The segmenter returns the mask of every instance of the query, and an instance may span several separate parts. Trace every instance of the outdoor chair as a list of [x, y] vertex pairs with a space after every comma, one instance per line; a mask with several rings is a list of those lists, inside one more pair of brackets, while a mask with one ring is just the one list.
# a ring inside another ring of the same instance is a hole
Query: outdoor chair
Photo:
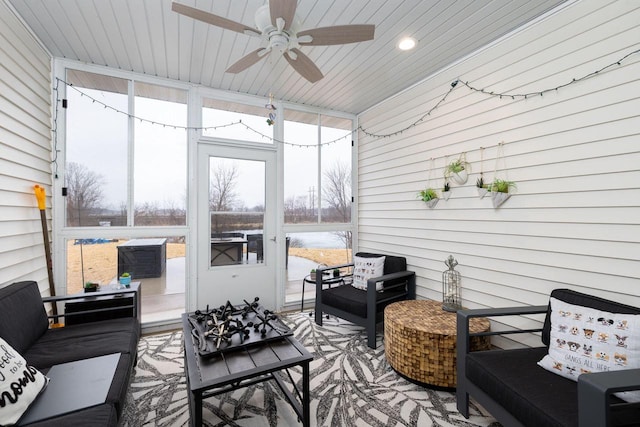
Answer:
[[[415, 273], [406, 270], [406, 258], [402, 257], [360, 252], [356, 254], [352, 263], [321, 268], [317, 270], [315, 312], [315, 320], [318, 325], [322, 326], [323, 313], [335, 316], [366, 328], [367, 343], [370, 348], [376, 348], [376, 329], [377, 325], [384, 322], [384, 308], [393, 302], [410, 299], [415, 299], [416, 293]], [[365, 259], [373, 259], [385, 256], [382, 274], [372, 277], [366, 277], [366, 290], [358, 288], [359, 283], [348, 283], [323, 289], [322, 278], [324, 272], [349, 267], [353, 269], [355, 275], [364, 268], [358, 265]]]
[[247, 248], [246, 258], [248, 262], [249, 257], [249, 253], [256, 253], [257, 262], [263, 262], [263, 234], [246, 234], [246, 240], [248, 241]]

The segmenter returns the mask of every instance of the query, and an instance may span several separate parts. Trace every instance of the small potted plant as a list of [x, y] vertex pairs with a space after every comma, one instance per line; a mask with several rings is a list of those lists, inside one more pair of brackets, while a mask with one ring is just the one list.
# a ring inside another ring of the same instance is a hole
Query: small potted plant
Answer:
[[450, 187], [448, 180], [445, 180], [442, 192], [442, 196], [445, 200], [445, 201], [449, 199], [451, 194]]
[[421, 200], [425, 202], [429, 208], [433, 208], [437, 204], [439, 199], [436, 191], [432, 188], [427, 188], [419, 192], [419, 196]]
[[336, 268], [336, 269], [333, 270], [333, 277], [336, 278], [340, 277], [340, 270]]
[[119, 281], [120, 285], [122, 285], [128, 288], [129, 287], [131, 282], [131, 278], [130, 273], [126, 272], [125, 272], [119, 277]]
[[84, 291], [85, 293], [90, 292], [95, 292], [98, 290], [99, 284], [100, 283], [88, 281], [84, 285]]
[[468, 174], [471, 169], [470, 165], [465, 159], [463, 155], [461, 155], [460, 158], [448, 164], [445, 169], [445, 178], [450, 178], [454, 180], [458, 185], [462, 185], [466, 183], [468, 179]]
[[478, 194], [481, 199], [488, 193], [488, 185], [484, 183], [483, 177], [481, 173], [481, 176], [477, 179], [476, 184]]
[[506, 201], [510, 196], [510, 189], [515, 189], [516, 187], [515, 182], [501, 179], [494, 179], [490, 186], [491, 195], [494, 208], [498, 207]]
[[317, 280], [316, 279], [316, 269], [311, 269], [310, 274], [310, 279], [313, 281]]

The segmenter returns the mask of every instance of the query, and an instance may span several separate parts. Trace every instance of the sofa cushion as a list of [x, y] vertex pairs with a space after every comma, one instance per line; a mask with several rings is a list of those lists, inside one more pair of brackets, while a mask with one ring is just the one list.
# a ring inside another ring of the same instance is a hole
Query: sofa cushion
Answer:
[[[379, 277], [383, 275], [384, 269], [385, 256], [377, 257], [361, 257], [356, 255], [354, 258], [353, 279], [352, 286], [358, 289], [365, 290], [367, 289], [367, 282], [369, 279]], [[383, 282], [381, 281], [376, 283], [376, 290], [378, 291], [382, 290]]]
[[525, 425], [544, 427], [578, 426], [577, 383], [548, 372], [536, 364], [547, 352], [546, 347], [538, 347], [505, 351], [497, 350], [470, 353], [466, 358], [467, 378], [489, 395], [499, 404]]
[[30, 427], [77, 427], [96, 426], [115, 427], [118, 423], [118, 418], [116, 410], [112, 404], [106, 403], [100, 405], [75, 412], [59, 416], [38, 422], [27, 424]]
[[[551, 311], [550, 318], [550, 336], [551, 342], [548, 353], [538, 364], [553, 373], [575, 381], [583, 373], [640, 368], [640, 315], [614, 313], [568, 303], [551, 297], [550, 302]], [[622, 398], [629, 401], [640, 401], [640, 393], [627, 392], [617, 394]]]
[[[367, 292], [348, 285], [343, 285], [323, 290], [322, 295], [322, 299], [323, 305], [331, 306], [360, 317], [367, 318], [367, 304], [366, 302]], [[376, 293], [377, 300], [390, 298], [387, 303], [378, 305], [378, 312], [383, 312], [386, 305], [396, 301], [395, 296], [399, 297], [405, 295], [405, 290], [393, 290], [382, 293]]]
[[95, 322], [47, 330], [43, 337], [24, 354], [27, 361], [40, 369], [45, 369], [57, 364], [115, 353], [119, 353], [135, 355], [137, 351], [138, 336], [138, 324], [134, 318], [122, 318], [105, 321]]
[[18, 421], [47, 385], [49, 380], [33, 366], [29, 366], [24, 358], [4, 340], [0, 337], [0, 425], [3, 426], [13, 425]]
[[0, 312], [2, 316], [0, 323], [0, 336], [19, 353], [23, 354], [48, 330], [48, 321], [37, 282], [33, 281], [26, 281], [12, 284], [0, 289]]

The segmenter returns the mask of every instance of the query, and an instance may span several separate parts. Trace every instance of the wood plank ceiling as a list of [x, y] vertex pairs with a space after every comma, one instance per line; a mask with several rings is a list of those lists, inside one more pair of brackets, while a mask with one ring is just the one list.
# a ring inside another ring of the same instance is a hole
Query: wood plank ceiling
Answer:
[[[376, 24], [375, 40], [339, 46], [319, 46], [302, 48], [326, 76], [314, 85], [300, 77], [283, 58], [273, 55], [238, 74], [225, 73], [226, 69], [245, 54], [260, 47], [260, 39], [218, 28], [172, 12], [170, 0], [4, 0], [9, 2], [54, 56], [172, 79], [224, 90], [267, 97], [272, 92], [277, 99], [328, 109], [357, 114], [412, 85], [444, 67], [553, 8], [567, 0], [299, 0], [297, 12], [302, 29], [348, 24]], [[180, 0], [184, 4], [201, 9], [253, 27], [255, 11], [263, 4], [264, 0]], [[419, 41], [414, 51], [402, 52], [396, 48], [397, 41], [408, 34]]]

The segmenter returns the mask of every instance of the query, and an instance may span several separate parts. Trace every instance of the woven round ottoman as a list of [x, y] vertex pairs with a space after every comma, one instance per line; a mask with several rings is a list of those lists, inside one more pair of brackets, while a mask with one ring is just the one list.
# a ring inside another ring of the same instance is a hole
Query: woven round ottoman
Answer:
[[[451, 389], [456, 387], [456, 313], [443, 311], [441, 302], [426, 300], [409, 300], [392, 303], [384, 309], [384, 342], [386, 358], [392, 368], [402, 376], [415, 383], [436, 388]], [[485, 318], [473, 318], [470, 323], [470, 332], [483, 332], [489, 330], [490, 322]], [[470, 344], [471, 350], [485, 350], [490, 348], [490, 337], [472, 337]]]

